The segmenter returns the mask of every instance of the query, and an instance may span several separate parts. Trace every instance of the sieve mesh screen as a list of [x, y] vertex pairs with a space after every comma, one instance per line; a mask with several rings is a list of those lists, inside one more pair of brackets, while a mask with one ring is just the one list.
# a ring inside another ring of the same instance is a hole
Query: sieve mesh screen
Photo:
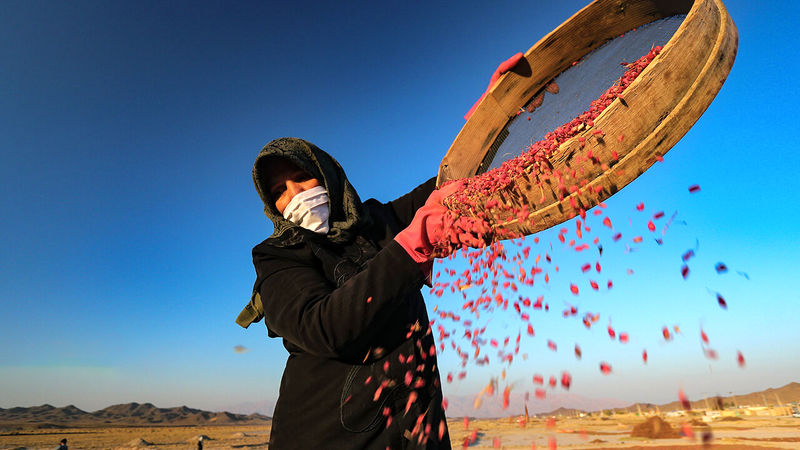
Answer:
[[558, 88], [558, 93], [554, 94], [544, 89], [542, 103], [534, 109], [530, 107], [536, 104], [537, 93], [528, 104], [528, 108], [510, 120], [501, 134], [505, 139], [498, 138], [492, 148], [496, 153], [489, 152], [478, 173], [498, 167], [505, 161], [518, 156], [533, 143], [544, 138], [545, 134], [572, 120], [588, 109], [591, 102], [599, 97], [618, 79], [624, 74], [626, 67], [621, 63], [634, 61], [654, 47], [666, 45], [685, 19], [686, 15], [676, 15], [649, 23], [609, 41], [586, 55], [575, 65], [570, 67], [555, 77], [554, 81]]

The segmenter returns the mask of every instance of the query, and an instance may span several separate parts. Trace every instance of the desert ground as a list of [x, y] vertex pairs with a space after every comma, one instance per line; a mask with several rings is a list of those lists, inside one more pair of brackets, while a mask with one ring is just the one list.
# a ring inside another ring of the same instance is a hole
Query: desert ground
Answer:
[[[743, 416], [732, 420], [718, 420], [705, 425], [697, 419], [691, 426], [696, 439], [692, 440], [685, 437], [658, 439], [631, 436], [634, 426], [644, 422], [645, 418], [631, 414], [607, 417], [562, 418], [554, 421], [532, 418], [525, 424], [518, 418], [494, 419], [474, 419], [465, 424], [464, 419], [451, 419], [449, 425], [453, 447], [460, 448], [471, 438], [469, 449], [492, 448], [517, 449], [548, 448], [552, 438], [559, 448], [580, 449], [599, 449], [634, 448], [645, 449], [694, 448], [703, 447], [703, 435], [711, 438], [706, 448], [741, 449], [800, 448], [800, 418]], [[111, 449], [144, 448], [156, 450], [179, 449], [196, 449], [199, 436], [204, 435], [204, 449], [268, 449], [269, 425], [232, 425], [228, 426], [131, 427], [43, 429], [24, 429], [0, 432], [0, 449], [54, 449], [62, 438], [67, 438], [70, 449]], [[687, 418], [665, 418], [666, 422], [678, 432]]]

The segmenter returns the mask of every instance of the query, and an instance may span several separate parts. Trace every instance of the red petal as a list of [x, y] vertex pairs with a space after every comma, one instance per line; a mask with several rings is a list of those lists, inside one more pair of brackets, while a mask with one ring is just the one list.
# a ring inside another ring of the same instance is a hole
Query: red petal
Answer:
[[561, 380], [561, 384], [563, 388], [568, 390], [570, 387], [572, 378], [569, 372], [564, 371], [562, 374]]
[[679, 399], [682, 406], [684, 410], [691, 411], [691, 405], [687, 397], [682, 389], [680, 389], [678, 393]]

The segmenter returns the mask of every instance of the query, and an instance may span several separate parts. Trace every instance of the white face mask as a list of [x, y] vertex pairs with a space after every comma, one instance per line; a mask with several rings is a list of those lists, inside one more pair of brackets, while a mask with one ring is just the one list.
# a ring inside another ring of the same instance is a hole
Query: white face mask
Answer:
[[291, 200], [286, 207], [283, 213], [284, 218], [297, 225], [314, 232], [322, 234], [326, 234], [329, 230], [329, 200], [326, 189], [320, 185], [297, 194]]

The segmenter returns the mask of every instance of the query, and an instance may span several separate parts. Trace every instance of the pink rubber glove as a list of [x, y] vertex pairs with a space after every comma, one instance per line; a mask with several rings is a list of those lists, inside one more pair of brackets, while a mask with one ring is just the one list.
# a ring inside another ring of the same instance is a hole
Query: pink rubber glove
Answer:
[[434, 257], [434, 249], [445, 240], [445, 215], [448, 209], [441, 204], [443, 199], [459, 190], [462, 186], [462, 182], [452, 182], [432, 192], [424, 205], [418, 209], [410, 225], [395, 236], [394, 238], [417, 263], [427, 265]]
[[487, 89], [464, 116], [465, 120], [469, 120], [474, 111], [478, 106], [489, 91], [492, 89], [499, 79], [501, 75], [512, 69], [523, 57], [523, 53], [518, 53], [500, 64], [491, 77]]

